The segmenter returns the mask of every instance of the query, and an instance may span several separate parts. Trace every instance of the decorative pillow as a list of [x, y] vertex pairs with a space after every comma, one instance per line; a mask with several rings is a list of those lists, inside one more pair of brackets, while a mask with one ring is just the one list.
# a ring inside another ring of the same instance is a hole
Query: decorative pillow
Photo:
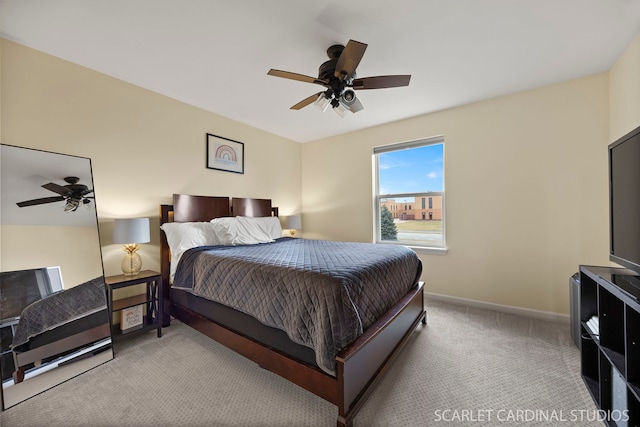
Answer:
[[255, 221], [247, 221], [245, 217], [224, 217], [211, 220], [212, 225], [221, 245], [249, 245], [263, 243], [274, 242], [273, 238], [259, 227]]
[[188, 222], [184, 223], [166, 223], [160, 226], [165, 233], [171, 253], [170, 279], [173, 283], [173, 277], [179, 261], [182, 255], [185, 251], [194, 247], [203, 246], [209, 246], [221, 244], [210, 222]]

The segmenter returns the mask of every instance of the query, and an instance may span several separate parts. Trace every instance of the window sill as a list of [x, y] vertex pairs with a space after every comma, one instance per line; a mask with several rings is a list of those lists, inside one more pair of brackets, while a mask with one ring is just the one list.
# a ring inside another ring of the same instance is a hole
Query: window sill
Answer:
[[446, 255], [448, 251], [448, 248], [429, 247], [412, 245], [408, 244], [399, 243], [377, 242], [379, 244], [395, 245], [408, 247], [416, 252], [416, 253], [421, 254], [444, 255]]
[[419, 254], [421, 254], [442, 255], [443, 256], [447, 254], [448, 250], [448, 248], [443, 248], [427, 247], [417, 246], [405, 245]]

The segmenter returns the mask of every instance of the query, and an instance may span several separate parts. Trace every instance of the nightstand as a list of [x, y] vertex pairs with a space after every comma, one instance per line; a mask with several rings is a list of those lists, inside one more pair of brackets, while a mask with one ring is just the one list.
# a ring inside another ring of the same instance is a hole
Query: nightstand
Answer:
[[[150, 270], [145, 270], [134, 276], [117, 275], [104, 277], [107, 285], [109, 311], [112, 328], [112, 336], [114, 341], [130, 333], [145, 331], [152, 329], [157, 329], [157, 336], [161, 338], [162, 334], [163, 305], [161, 300], [163, 283], [161, 273]], [[113, 313], [125, 309], [143, 305], [147, 312], [143, 315], [141, 324], [123, 331], [118, 324], [113, 326]], [[137, 285], [142, 283], [146, 284], [146, 293], [116, 300], [113, 300], [113, 291], [115, 290]]]

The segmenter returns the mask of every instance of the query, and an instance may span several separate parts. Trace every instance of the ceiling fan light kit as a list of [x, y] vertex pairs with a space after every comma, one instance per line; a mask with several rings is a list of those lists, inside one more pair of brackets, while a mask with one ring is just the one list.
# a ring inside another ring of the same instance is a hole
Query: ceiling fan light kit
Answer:
[[409, 86], [411, 75], [394, 75], [357, 78], [356, 70], [365, 52], [368, 45], [350, 39], [346, 46], [340, 45], [332, 45], [326, 50], [329, 60], [320, 65], [317, 78], [296, 73], [273, 69], [269, 70], [268, 75], [320, 85], [328, 88], [324, 91], [310, 96], [294, 105], [289, 109], [298, 110], [312, 103], [323, 112], [331, 105], [332, 109], [342, 118], [348, 110], [355, 113], [365, 108], [356, 96], [355, 90], [365, 90]]
[[350, 109], [346, 105], [334, 98], [332, 102], [333, 111], [337, 114], [343, 119], [346, 113]]
[[345, 89], [343, 93], [342, 92], [341, 100], [342, 102], [348, 105], [353, 104], [356, 98], [355, 91], [352, 89]]
[[68, 184], [63, 186], [51, 182], [41, 186], [48, 190], [59, 194], [59, 196], [50, 197], [35, 199], [16, 203], [20, 208], [25, 207], [38, 205], [62, 201], [65, 201], [64, 212], [75, 212], [80, 206], [90, 203], [93, 196], [87, 196], [94, 191], [83, 184], [79, 184], [79, 178], [75, 177], [67, 177], [63, 179]]
[[80, 206], [80, 202], [77, 200], [73, 199], [69, 199], [66, 204], [64, 208], [64, 211], [67, 212], [72, 212], [76, 210]]
[[322, 92], [318, 95], [317, 99], [314, 103], [314, 104], [320, 111], [325, 112], [328, 108], [331, 105], [330, 100], [331, 95], [327, 95], [325, 92]]

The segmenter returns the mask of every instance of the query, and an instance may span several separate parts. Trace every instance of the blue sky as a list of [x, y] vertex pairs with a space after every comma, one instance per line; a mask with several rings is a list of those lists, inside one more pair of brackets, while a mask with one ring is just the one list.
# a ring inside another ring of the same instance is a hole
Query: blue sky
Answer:
[[436, 192], [443, 191], [443, 144], [434, 144], [421, 147], [379, 154], [379, 176], [380, 194], [407, 193], [432, 191]]

